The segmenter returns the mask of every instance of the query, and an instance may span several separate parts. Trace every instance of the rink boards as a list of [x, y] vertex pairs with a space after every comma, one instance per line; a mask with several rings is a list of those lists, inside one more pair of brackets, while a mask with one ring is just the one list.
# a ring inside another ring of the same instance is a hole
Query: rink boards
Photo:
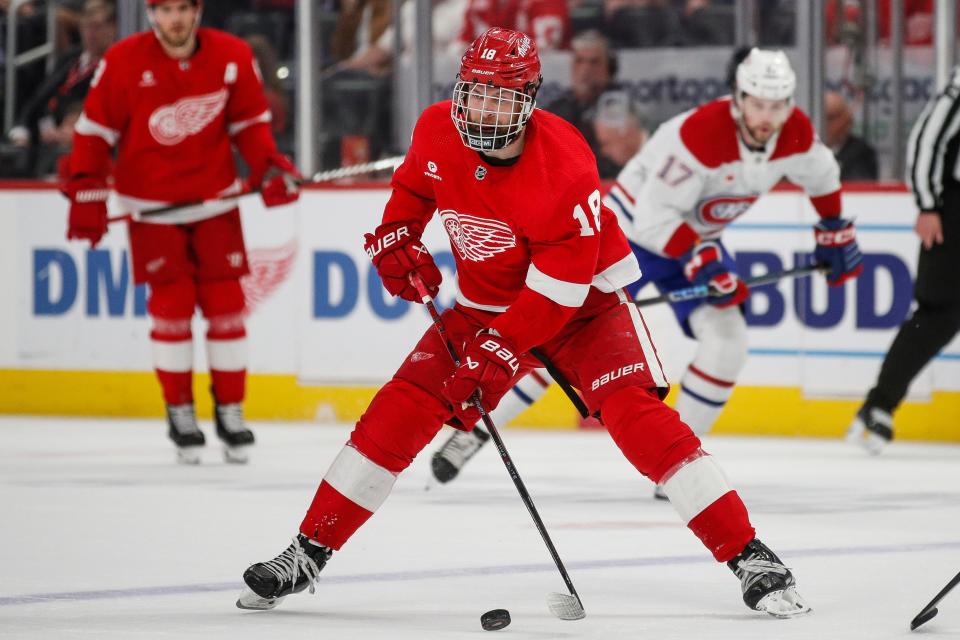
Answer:
[[[423, 312], [412, 305], [388, 299], [362, 250], [362, 235], [374, 227], [389, 193], [379, 186], [307, 190], [298, 205], [265, 211], [256, 197], [243, 200], [242, 209], [252, 271], [244, 285], [253, 309], [249, 322], [251, 373], [248, 413], [253, 418], [354, 420], [378, 386], [388, 378], [429, 323]], [[0, 191], [3, 231], [0, 235], [0, 262], [7, 277], [0, 281], [0, 292], [7, 308], [0, 318], [0, 413], [152, 416], [163, 410], [151, 371], [144, 289], [132, 287], [124, 225], [115, 225], [97, 250], [64, 241], [66, 202], [55, 190], [33, 184], [9, 184]], [[787, 281], [754, 293], [747, 306], [751, 356], [717, 432], [833, 436], [840, 435], [870, 384], [897, 327], [910, 310], [917, 244], [912, 228], [916, 207], [900, 185], [855, 185], [844, 191], [844, 215], [856, 217], [866, 262], [863, 277], [840, 289], [828, 289], [821, 278]], [[812, 250], [814, 213], [801, 193], [785, 188], [763, 198], [724, 234], [743, 275], [791, 267]], [[956, 340], [915, 380], [908, 405], [897, 416], [898, 432], [905, 438], [960, 440], [960, 341]], [[677, 380], [694, 352], [664, 305], [643, 310], [671, 380]], [[578, 419], [561, 395], [554, 392], [518, 422], [526, 425], [576, 427]], [[440, 300], [450, 305], [453, 294], [453, 258], [440, 225], [430, 224], [426, 239], [446, 277]], [[198, 406], [208, 412], [207, 378], [196, 379]], [[198, 372], [206, 368], [203, 348], [196, 348]], [[193, 335], [203, 336], [204, 324], [197, 317]]]

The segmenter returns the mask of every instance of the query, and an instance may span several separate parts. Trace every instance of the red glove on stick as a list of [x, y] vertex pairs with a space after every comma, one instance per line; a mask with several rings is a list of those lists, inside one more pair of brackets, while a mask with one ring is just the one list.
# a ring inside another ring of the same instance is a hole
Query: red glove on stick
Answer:
[[460, 420], [462, 430], [471, 431], [481, 417], [479, 412], [472, 402], [473, 393], [478, 393], [484, 410], [489, 412], [494, 407], [484, 398], [497, 398], [509, 389], [519, 368], [519, 355], [508, 340], [503, 337], [486, 330], [476, 336], [464, 352], [460, 365], [444, 385], [443, 396], [452, 403], [455, 416]]
[[273, 207], [292, 203], [299, 199], [300, 191], [299, 184], [303, 181], [303, 177], [290, 158], [280, 153], [273, 153], [267, 159], [267, 164], [261, 173], [251, 173], [249, 184], [254, 188], [259, 187], [262, 199], [266, 207]]
[[420, 277], [433, 298], [438, 292], [442, 277], [431, 255], [421, 242], [421, 230], [418, 224], [410, 222], [392, 222], [382, 224], [372, 233], [365, 234], [365, 251], [372, 261], [386, 289], [390, 294], [412, 302], [423, 303], [416, 289], [410, 282], [409, 275], [414, 272]]
[[100, 241], [107, 230], [108, 216], [106, 203], [109, 196], [109, 189], [104, 178], [85, 176], [79, 176], [68, 179], [63, 185], [62, 192], [70, 199], [70, 206], [68, 220], [67, 239], [84, 239], [90, 241], [91, 247], [95, 247]]

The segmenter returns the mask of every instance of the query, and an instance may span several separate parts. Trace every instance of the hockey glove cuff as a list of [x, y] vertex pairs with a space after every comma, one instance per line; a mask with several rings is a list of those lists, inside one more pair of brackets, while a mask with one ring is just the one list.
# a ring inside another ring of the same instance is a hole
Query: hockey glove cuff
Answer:
[[687, 279], [695, 285], [707, 286], [712, 294], [706, 299], [708, 303], [723, 308], [738, 305], [745, 301], [749, 294], [749, 289], [742, 281], [723, 264], [721, 247], [713, 242], [703, 242], [695, 247], [684, 256], [684, 273]]
[[446, 381], [442, 392], [444, 396], [452, 405], [455, 416], [460, 420], [463, 430], [471, 431], [481, 417], [479, 412], [472, 402], [475, 392], [479, 395], [480, 401], [485, 411], [490, 411], [498, 399], [509, 390], [519, 370], [519, 355], [508, 339], [488, 329], [481, 332], [466, 347], [459, 366], [451, 377]]
[[432, 296], [437, 296], [442, 277], [431, 255], [421, 241], [421, 230], [419, 225], [408, 221], [383, 223], [372, 233], [365, 234], [364, 250], [371, 259], [386, 289], [390, 294], [412, 302], [421, 302], [420, 296], [409, 280], [410, 274], [417, 273]]
[[863, 271], [862, 256], [856, 238], [853, 221], [841, 218], [824, 218], [814, 226], [814, 230], [817, 246], [814, 253], [815, 263], [829, 266], [827, 281], [830, 286], [841, 286], [846, 280], [855, 278]]
[[108, 221], [107, 202], [109, 195], [109, 189], [105, 180], [99, 177], [79, 176], [67, 180], [63, 185], [62, 190], [70, 202], [68, 221], [67, 239], [89, 240], [92, 248], [98, 244], [107, 230]]

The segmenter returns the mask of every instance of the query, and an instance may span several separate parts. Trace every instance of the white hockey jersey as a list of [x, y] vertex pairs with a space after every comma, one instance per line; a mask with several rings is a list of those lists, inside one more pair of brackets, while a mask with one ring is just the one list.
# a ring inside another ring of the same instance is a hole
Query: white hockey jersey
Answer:
[[743, 143], [731, 110], [731, 98], [719, 99], [677, 116], [662, 124], [638, 154], [626, 164], [606, 197], [606, 203], [618, 216], [628, 238], [640, 247], [663, 256], [678, 257], [688, 251], [697, 241], [718, 238], [725, 227], [744, 214], [757, 199], [785, 178], [803, 188], [821, 217], [840, 216], [840, 192], [839, 167], [831, 151], [819, 140], [807, 116], [796, 108], [781, 128], [761, 152], [752, 150]]

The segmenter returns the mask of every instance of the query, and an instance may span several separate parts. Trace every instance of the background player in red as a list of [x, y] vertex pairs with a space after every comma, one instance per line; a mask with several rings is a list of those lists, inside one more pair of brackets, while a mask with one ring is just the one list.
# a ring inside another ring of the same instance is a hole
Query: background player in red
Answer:
[[456, 369], [436, 328], [428, 330], [393, 377], [376, 395], [322, 481], [292, 544], [275, 559], [250, 566], [243, 576], [247, 586], [237, 603], [240, 608], [269, 609], [285, 596], [312, 586], [326, 562], [373, 514], [389, 495], [396, 479], [445, 423], [470, 430], [480, 416], [467, 401], [477, 391], [486, 408], [493, 408], [515, 380], [537, 365], [526, 353], [537, 345], [581, 392], [590, 412], [598, 412], [614, 440], [636, 469], [663, 487], [684, 521], [718, 561], [726, 562], [741, 580], [743, 599], [749, 607], [783, 617], [810, 610], [796, 591], [792, 574], [767, 547], [758, 541], [743, 504], [712, 457], [702, 451], [699, 439], [662, 400], [668, 386], [642, 317], [622, 288], [640, 277], [639, 268], [613, 213], [601, 203], [596, 162], [583, 138], [570, 123], [533, 107], [542, 80], [536, 44], [518, 31], [492, 28], [475, 41], [463, 56], [452, 100], [435, 104], [420, 115], [406, 159], [396, 172], [381, 226], [366, 236], [366, 249], [388, 291], [407, 300], [420, 301], [408, 278], [415, 273], [435, 294], [441, 282], [440, 272], [419, 237], [436, 210], [450, 238], [457, 265], [458, 303], [442, 315], [446, 331], [463, 364]]
[[[126, 211], [239, 194], [245, 187], [237, 175], [232, 147], [236, 147], [250, 168], [249, 186], [259, 187], [267, 207], [296, 201], [298, 171], [290, 160], [278, 152], [270, 130], [271, 115], [253, 54], [246, 43], [226, 33], [199, 27], [202, 7], [200, 0], [146, 0], [153, 32], [138, 33], [112, 46], [99, 65], [75, 131], [75, 143], [63, 190], [70, 200], [68, 239], [86, 239], [95, 247], [107, 230], [108, 177]], [[206, 346], [212, 381], [217, 434], [225, 444], [227, 461], [246, 462], [245, 447], [255, 441], [242, 416], [246, 371], [245, 302], [239, 280], [248, 270], [239, 212], [233, 201], [181, 209], [164, 216], [129, 223], [129, 233], [135, 283], [148, 283], [154, 363], [166, 403], [170, 435], [182, 462], [197, 463], [204, 440], [194, 414], [192, 382], [193, 354], [191, 320], [198, 305], [208, 323]], [[116, 149], [115, 167], [110, 161]]]

